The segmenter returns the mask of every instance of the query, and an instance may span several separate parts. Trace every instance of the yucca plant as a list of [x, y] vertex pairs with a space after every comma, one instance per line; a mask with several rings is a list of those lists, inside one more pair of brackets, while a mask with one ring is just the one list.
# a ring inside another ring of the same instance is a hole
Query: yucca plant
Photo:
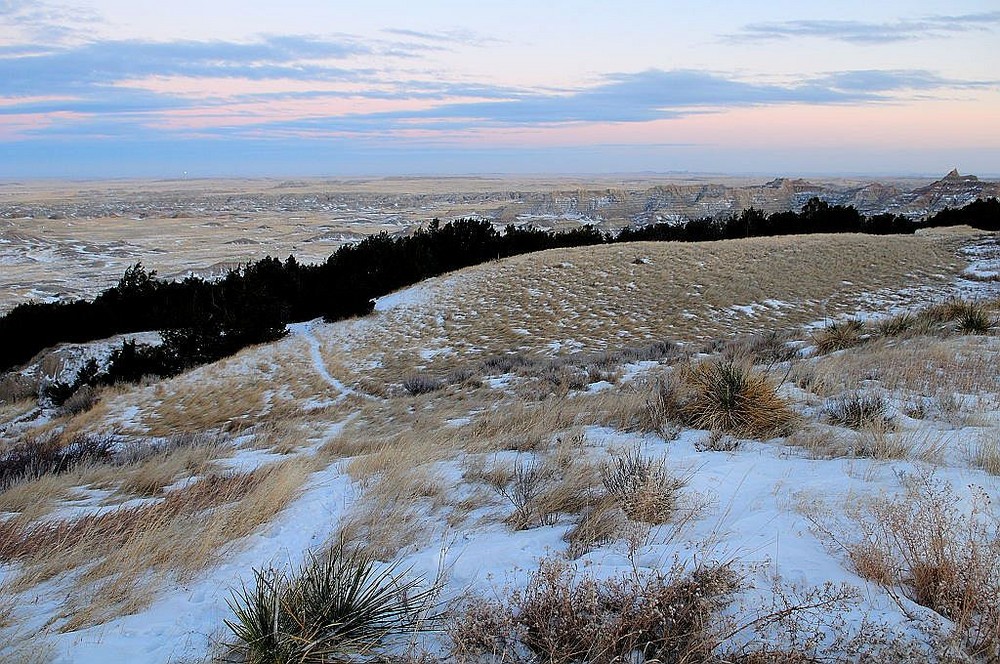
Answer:
[[701, 428], [753, 437], [765, 437], [785, 432], [794, 419], [794, 415], [764, 373], [738, 362], [704, 362], [687, 369], [682, 376], [682, 393], [678, 411], [687, 424]]
[[825, 354], [859, 345], [865, 341], [863, 321], [852, 319], [844, 322], [832, 322], [825, 327], [813, 334], [813, 342], [818, 352]]
[[875, 325], [875, 331], [878, 336], [885, 337], [894, 337], [901, 336], [908, 333], [914, 327], [916, 322], [914, 318], [911, 314], [905, 312], [879, 321]]
[[971, 306], [958, 317], [958, 330], [964, 334], [987, 334], [994, 322], [984, 308], [980, 306]]
[[254, 571], [254, 586], [233, 592], [229, 605], [236, 619], [224, 621], [237, 640], [232, 648], [250, 664], [302, 664], [340, 661], [372, 652], [391, 634], [429, 628], [435, 620], [428, 614], [438, 590], [435, 585], [421, 589], [421, 579], [409, 578], [392, 564], [381, 569], [373, 556], [340, 543], [325, 555], [311, 555], [294, 576], [272, 570]]

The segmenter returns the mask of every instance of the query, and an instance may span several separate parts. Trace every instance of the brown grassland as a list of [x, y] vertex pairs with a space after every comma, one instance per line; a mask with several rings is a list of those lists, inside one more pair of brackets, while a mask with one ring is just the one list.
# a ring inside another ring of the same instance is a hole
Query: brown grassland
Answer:
[[[739, 610], [718, 619], [742, 584], [738, 560], [692, 570], [666, 564], [666, 574], [620, 582], [587, 577], [573, 588], [572, 561], [618, 541], [632, 557], [645, 547], [676, 542], [732, 511], [697, 485], [705, 463], [735, 458], [745, 446], [808, 463], [836, 463], [836, 473], [857, 475], [864, 507], [852, 510], [836, 500], [811, 514], [814, 533], [850, 573], [886, 589], [893, 602], [917, 617], [924, 608], [951, 622], [924, 634], [935, 656], [959, 651], [987, 662], [1000, 648], [995, 606], [981, 596], [998, 591], [993, 507], [980, 501], [968, 515], [933, 506], [929, 497], [953, 498], [935, 482], [905, 481], [914, 509], [902, 512], [881, 492], [890, 459], [983, 483], [992, 497], [1000, 470], [1000, 370], [996, 299], [971, 302], [990, 322], [983, 334], [961, 330], [957, 313], [919, 313], [926, 301], [946, 297], [965, 265], [957, 250], [983, 235], [964, 228], [908, 236], [818, 235], [692, 244], [642, 243], [549, 251], [481, 265], [420, 284], [391, 308], [364, 318], [311, 328], [168, 380], [104, 389], [91, 409], [32, 425], [15, 422], [32, 407], [23, 400], [0, 405], [4, 445], [41, 436], [109, 435], [143, 449], [173, 436], [209, 434], [211, 443], [169, 445], [135, 456], [83, 462], [62, 472], [17, 478], [0, 487], [0, 562], [8, 566], [1, 594], [15, 600], [5, 616], [9, 654], [28, 596], [64, 594], [36, 637], [40, 649], [50, 635], [82, 630], [145, 610], [161, 593], [203, 577], [223, 557], [238, 554], [247, 535], [264, 531], [306, 491], [311, 477], [347, 476], [353, 492], [341, 515], [331, 516], [326, 543], [344, 542], [388, 563], [428, 544], [494, 527], [513, 532], [565, 525], [565, 560], [542, 564], [522, 593], [451, 609], [452, 660], [474, 662], [490, 651], [502, 661], [614, 661], [616, 645], [586, 636], [602, 629], [572, 609], [588, 593], [618, 607], [613, 629], [629, 632], [629, 620], [676, 634], [657, 650], [665, 661], [817, 662], [827, 644], [804, 642], [812, 624], [789, 618], [849, 603], [850, 592], [822, 588], [775, 605], [771, 613], [741, 626]], [[906, 308], [924, 326], [860, 324], [844, 351], [817, 342], [833, 322], [861, 312], [884, 313]], [[777, 625], [794, 637], [764, 652], [745, 644], [729, 660], [713, 659], [738, 634]], [[681, 464], [641, 447], [685, 439], [695, 429], [704, 464]], [[940, 521], [960, 525], [964, 540], [925, 542], [905, 533]], [[903, 640], [878, 633], [856, 651], [891, 662]], [[572, 641], [560, 641], [532, 622], [544, 615], [564, 615]], [[790, 489], [780, 499], [791, 514], [813, 498]], [[684, 614], [665, 628], [653, 615], [672, 602]], [[627, 592], [643, 598], [641, 615], [627, 614]], [[263, 459], [248, 469], [234, 464], [243, 457]], [[977, 565], [976, 575], [961, 576], [962, 566]], [[310, 350], [318, 343], [320, 368]]]

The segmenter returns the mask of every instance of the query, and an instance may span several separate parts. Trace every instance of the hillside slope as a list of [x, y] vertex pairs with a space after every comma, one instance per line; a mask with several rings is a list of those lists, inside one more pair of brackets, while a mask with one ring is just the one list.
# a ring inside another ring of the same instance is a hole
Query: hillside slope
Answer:
[[[807, 236], [697, 244], [643, 243], [544, 252], [464, 269], [381, 299], [373, 316], [334, 324], [302, 322], [284, 339], [152, 385], [106, 389], [91, 406], [74, 413], [33, 413], [31, 404], [6, 404], [1, 412], [6, 446], [108, 442], [108, 449], [47, 473], [4, 476], [0, 546], [7, 612], [3, 656], [63, 662], [198, 661], [223, 654], [233, 590], [254, 582], [253, 569], [291, 568], [341, 541], [441, 585], [438, 601], [447, 616], [443, 632], [389, 638], [386, 652], [425, 652], [425, 661], [475, 661], [469, 617], [478, 604], [538, 581], [531, 573], [557, 565], [606, 580], [661, 573], [672, 579], [702, 564], [726, 568], [725, 607], [699, 628], [710, 652], [750, 657], [764, 643], [774, 650], [838, 660], [851, 650], [881, 657], [941, 658], [949, 647], [987, 657], [1000, 641], [913, 587], [909, 558], [890, 541], [943, 504], [965, 551], [979, 546], [984, 576], [968, 592], [989, 595], [1000, 587], [996, 536], [1000, 426], [996, 290], [1000, 248], [994, 235], [952, 229], [903, 237]], [[766, 396], [751, 419], [718, 417], [711, 398], [701, 402], [705, 376], [734, 366]], [[614, 470], [632, 464], [658, 480], [623, 492]], [[899, 570], [873, 572], [876, 552], [901, 561]], [[892, 496], [904, 496], [913, 513], [892, 513]], [[511, 641], [503, 649], [508, 662], [528, 644]], [[968, 616], [996, 617], [980, 604], [967, 604]], [[968, 300], [917, 312], [957, 296]]]

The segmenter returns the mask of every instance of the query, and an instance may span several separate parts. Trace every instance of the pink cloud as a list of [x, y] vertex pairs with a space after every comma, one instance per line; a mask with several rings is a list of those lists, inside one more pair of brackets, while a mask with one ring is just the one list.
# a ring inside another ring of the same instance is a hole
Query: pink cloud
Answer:
[[0, 114], [0, 140], [16, 140], [26, 138], [32, 133], [59, 123], [68, 124], [91, 116], [81, 113], [61, 111], [56, 112], [41, 113]]

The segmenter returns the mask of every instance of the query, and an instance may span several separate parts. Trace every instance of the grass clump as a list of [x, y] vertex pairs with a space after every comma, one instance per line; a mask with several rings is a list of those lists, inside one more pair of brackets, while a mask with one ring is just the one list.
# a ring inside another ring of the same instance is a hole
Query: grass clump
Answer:
[[424, 621], [436, 595], [436, 587], [423, 588], [419, 578], [408, 578], [393, 565], [383, 567], [370, 555], [341, 543], [322, 555], [310, 555], [296, 573], [291, 575], [273, 569], [255, 570], [253, 584], [233, 592], [229, 604], [235, 618], [224, 621], [236, 640], [232, 647], [248, 664], [278, 664], [344, 661], [375, 652], [389, 635], [428, 627], [433, 621]]
[[813, 334], [813, 341], [818, 353], [824, 354], [857, 346], [865, 341], [865, 330], [863, 322], [857, 319], [851, 319], [843, 322], [832, 322]]
[[875, 334], [880, 337], [897, 337], [907, 335], [916, 326], [916, 320], [914, 316], [907, 312], [905, 312], [894, 316], [880, 320], [875, 323]]
[[446, 382], [433, 377], [422, 374], [413, 374], [404, 379], [402, 385], [404, 390], [412, 396], [430, 393], [441, 389], [446, 386]]
[[663, 459], [654, 459], [642, 456], [637, 449], [632, 449], [601, 466], [601, 478], [608, 495], [615, 499], [629, 519], [654, 524], [661, 524], [667, 522], [676, 509], [680, 491], [687, 484], [683, 479], [675, 477], [666, 471]]
[[974, 465], [992, 475], [1000, 476], [1000, 441], [995, 437], [988, 437], [984, 435], [976, 443], [972, 453], [972, 461]]
[[678, 381], [664, 401], [666, 416], [678, 419], [686, 425], [748, 437], [766, 438], [788, 431], [795, 417], [769, 380], [766, 374], [744, 364], [730, 361], [708, 361], [682, 370]]
[[831, 423], [857, 430], [891, 430], [893, 421], [888, 412], [888, 406], [884, 397], [877, 393], [857, 391], [840, 397], [828, 403], [825, 408], [825, 415]]

